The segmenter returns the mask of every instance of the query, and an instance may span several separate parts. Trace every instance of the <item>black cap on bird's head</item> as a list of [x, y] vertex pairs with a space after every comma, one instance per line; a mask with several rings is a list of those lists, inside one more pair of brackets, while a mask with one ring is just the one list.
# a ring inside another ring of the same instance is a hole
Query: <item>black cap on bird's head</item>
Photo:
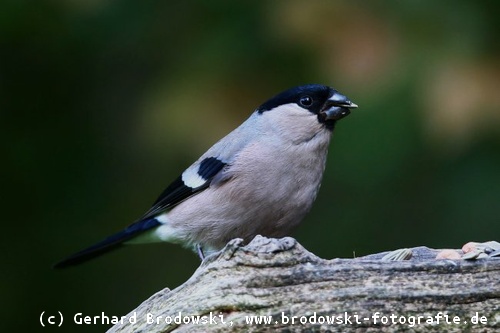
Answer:
[[358, 107], [345, 96], [333, 89], [327, 86], [316, 84], [310, 84], [292, 88], [285, 91], [268, 100], [257, 109], [257, 112], [261, 113], [268, 111], [282, 105], [294, 103], [303, 108], [318, 116], [318, 120], [329, 128], [333, 128], [336, 121], [341, 119], [350, 114], [350, 109]]

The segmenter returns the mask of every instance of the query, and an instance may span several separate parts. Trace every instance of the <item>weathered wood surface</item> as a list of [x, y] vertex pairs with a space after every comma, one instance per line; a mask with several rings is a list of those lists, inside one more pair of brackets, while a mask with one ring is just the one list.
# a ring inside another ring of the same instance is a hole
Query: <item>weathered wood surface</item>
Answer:
[[[189, 280], [174, 290], [164, 289], [145, 301], [128, 315], [123, 324], [117, 324], [108, 332], [325, 332], [500, 332], [500, 258], [489, 258], [472, 261], [458, 260], [434, 260], [438, 250], [421, 247], [412, 249], [414, 253], [412, 260], [393, 262], [380, 260], [385, 253], [353, 259], [320, 259], [306, 250], [292, 238], [272, 239], [257, 236], [250, 244], [243, 246], [240, 240], [233, 240], [221, 252], [207, 258]], [[271, 324], [246, 324], [246, 316], [272, 316]], [[199, 315], [206, 324], [179, 323], [180, 313], [185, 321]], [[327, 324], [327, 317], [335, 316], [335, 323]], [[476, 314], [478, 319], [484, 322], [475, 324], [471, 321]], [[147, 323], [148, 313], [155, 323]], [[132, 324], [127, 319], [136, 317]], [[461, 323], [452, 323], [459, 318]], [[434, 324], [429, 323], [431, 317]]]

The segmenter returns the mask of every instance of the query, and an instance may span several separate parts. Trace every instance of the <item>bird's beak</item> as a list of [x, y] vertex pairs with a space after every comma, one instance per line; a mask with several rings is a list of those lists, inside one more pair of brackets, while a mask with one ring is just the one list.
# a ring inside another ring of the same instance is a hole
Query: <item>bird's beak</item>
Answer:
[[359, 107], [350, 101], [347, 97], [337, 92], [335, 92], [327, 101], [320, 112], [324, 114], [326, 120], [337, 120], [341, 119], [350, 114], [350, 109]]

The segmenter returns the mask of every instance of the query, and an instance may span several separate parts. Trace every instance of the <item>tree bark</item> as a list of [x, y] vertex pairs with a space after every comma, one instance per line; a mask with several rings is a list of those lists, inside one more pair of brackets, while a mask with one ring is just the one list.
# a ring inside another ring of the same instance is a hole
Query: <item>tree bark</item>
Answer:
[[[124, 321], [111, 328], [109, 332], [255, 332], [267, 331], [298, 332], [392, 332], [396, 331], [417, 332], [500, 332], [500, 258], [489, 258], [472, 261], [460, 260], [434, 260], [438, 251], [424, 247], [413, 248], [413, 258], [403, 261], [382, 261], [383, 253], [352, 259], [322, 260], [306, 250], [292, 238], [272, 239], [258, 236], [246, 246], [238, 239], [233, 240], [220, 252], [206, 258], [191, 278], [182, 285], [171, 291], [167, 288], [152, 296], [127, 315]], [[270, 319], [269, 323], [255, 324], [256, 317], [261, 320]], [[254, 324], [246, 323], [252, 315]], [[193, 324], [198, 318], [201, 323]]]

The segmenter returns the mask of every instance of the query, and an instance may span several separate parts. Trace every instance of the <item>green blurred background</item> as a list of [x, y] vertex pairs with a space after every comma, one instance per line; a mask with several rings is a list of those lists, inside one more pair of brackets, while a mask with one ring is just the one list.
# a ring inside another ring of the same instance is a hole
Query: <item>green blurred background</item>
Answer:
[[293, 236], [309, 250], [323, 258], [359, 256], [385, 250], [423, 245], [438, 248], [457, 248], [467, 241], [499, 240], [500, 178], [500, 2], [491, 1], [175, 1], [131, 1], [75, 0], [33, 1], [7, 0], [0, 5], [0, 131], [4, 171], [2, 178], [3, 229], [0, 331], [5, 332], [40, 331], [39, 313], [62, 311], [66, 322], [60, 329], [48, 328], [43, 331], [102, 332], [107, 326], [77, 326], [71, 323], [74, 313], [124, 315], [161, 288], [175, 288], [188, 279], [200, 263], [195, 255], [177, 246], [166, 244], [129, 247], [78, 267], [56, 272], [50, 268], [55, 261], [116, 231], [141, 216], [167, 184], [207, 148], [247, 118], [255, 107], [282, 90], [302, 83], [321, 83], [333, 86], [361, 106], [336, 127], [322, 188], [313, 210]]

